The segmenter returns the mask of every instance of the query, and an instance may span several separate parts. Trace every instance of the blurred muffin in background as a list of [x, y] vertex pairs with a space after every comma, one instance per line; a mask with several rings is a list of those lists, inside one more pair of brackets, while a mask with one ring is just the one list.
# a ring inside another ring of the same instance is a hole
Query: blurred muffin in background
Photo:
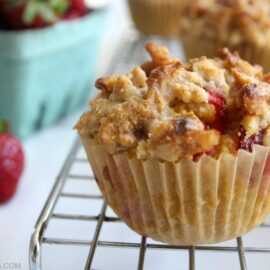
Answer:
[[218, 48], [227, 47], [231, 50], [237, 50], [242, 58], [254, 64], [260, 64], [266, 71], [270, 71], [270, 0], [262, 0], [258, 1], [254, 0], [191, 0], [186, 7], [184, 14], [181, 18], [180, 27], [180, 35], [186, 55], [187, 59], [205, 55], [213, 58]]
[[179, 22], [184, 5], [185, 0], [128, 0], [129, 5], [131, 14], [136, 27], [140, 32], [146, 35], [173, 36], [177, 36], [179, 29]]

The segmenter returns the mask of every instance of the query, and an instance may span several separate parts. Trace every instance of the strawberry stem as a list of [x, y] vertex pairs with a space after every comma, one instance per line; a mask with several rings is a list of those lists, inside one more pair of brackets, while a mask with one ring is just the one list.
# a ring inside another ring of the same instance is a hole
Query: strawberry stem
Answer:
[[9, 133], [9, 129], [10, 131], [9, 126], [9, 125], [8, 121], [4, 120], [0, 120], [0, 134], [3, 133]]
[[60, 18], [58, 17], [64, 15], [67, 10], [69, 6], [69, 1], [67, 0], [45, 0], [47, 1], [41, 0], [27, 0], [23, 15], [23, 20], [26, 24], [30, 24], [34, 22], [37, 17], [39, 16], [47, 23], [53, 23], [55, 22]]

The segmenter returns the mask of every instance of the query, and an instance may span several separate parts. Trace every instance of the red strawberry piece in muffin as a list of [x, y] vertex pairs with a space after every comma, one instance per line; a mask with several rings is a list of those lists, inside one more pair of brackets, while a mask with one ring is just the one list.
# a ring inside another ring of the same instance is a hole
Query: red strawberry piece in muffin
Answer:
[[222, 132], [223, 132], [225, 127], [226, 113], [227, 108], [226, 103], [226, 99], [224, 94], [215, 90], [209, 89], [211, 90], [208, 90], [209, 97], [208, 102], [213, 105], [215, 106], [215, 110], [216, 114], [215, 115], [215, 119], [211, 126]]

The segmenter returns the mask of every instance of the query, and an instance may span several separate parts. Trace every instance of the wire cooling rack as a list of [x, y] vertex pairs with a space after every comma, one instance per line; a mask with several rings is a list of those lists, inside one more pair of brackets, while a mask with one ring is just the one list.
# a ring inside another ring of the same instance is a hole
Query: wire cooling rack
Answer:
[[[57, 269], [115, 270], [150, 269], [187, 269], [191, 270], [200, 269], [239, 269], [243, 270], [250, 269], [264, 270], [269, 269], [270, 250], [270, 240], [264, 239], [270, 234], [270, 224], [265, 223], [251, 234], [251, 240], [244, 245], [244, 240], [240, 237], [234, 240], [216, 245], [190, 246], [174, 246], [156, 242], [150, 239], [137, 235], [127, 228], [108, 206], [99, 191], [93, 177], [89, 172], [89, 166], [79, 141], [76, 140], [67, 158], [35, 226], [30, 243], [29, 258], [31, 270], [52, 269], [52, 265]], [[145, 60], [146, 56], [142, 51], [143, 44], [150, 40], [131, 34], [129, 39], [119, 50], [115, 58], [117, 65], [111, 68], [110, 72], [125, 72], [131, 67]], [[168, 46], [175, 56], [182, 57], [181, 50], [177, 40], [156, 40]], [[168, 252], [174, 255], [167, 259], [165, 266], [161, 263]], [[247, 254], [255, 254], [256, 258], [252, 260], [246, 260]], [[131, 256], [126, 255], [131, 248], [137, 252]], [[114, 256], [113, 248], [120, 250], [120, 254]], [[107, 248], [107, 253], [99, 253], [100, 248]], [[116, 232], [114, 225], [123, 226]], [[250, 243], [258, 242], [258, 246], [248, 245]], [[219, 259], [219, 254], [228, 255]], [[152, 256], [155, 251], [163, 251], [156, 254]], [[82, 231], [87, 232], [82, 237]], [[261, 255], [267, 256], [262, 260]], [[58, 223], [62, 221], [62, 228]], [[230, 259], [232, 263], [228, 267]], [[68, 252], [66, 247], [71, 248]], [[58, 225], [61, 228], [55, 229]], [[79, 225], [74, 226], [74, 222]], [[129, 233], [133, 237], [128, 237]], [[85, 212], [81, 213], [82, 208]], [[54, 247], [58, 247], [57, 251]]]

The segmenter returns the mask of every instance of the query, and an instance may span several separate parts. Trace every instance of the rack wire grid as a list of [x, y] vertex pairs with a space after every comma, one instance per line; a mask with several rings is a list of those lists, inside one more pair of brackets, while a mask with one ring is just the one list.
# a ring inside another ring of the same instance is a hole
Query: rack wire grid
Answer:
[[[174, 246], [156, 242], [136, 234], [129, 229], [113, 212], [107, 204], [98, 189], [93, 177], [90, 173], [88, 162], [79, 141], [76, 140], [67, 158], [35, 226], [30, 242], [29, 259], [31, 270], [52, 269], [52, 264], [57, 269], [102, 269], [113, 269], [117, 270], [122, 269], [156, 269], [187, 269], [191, 270], [200, 269], [227, 269], [239, 269], [243, 270], [252, 269], [264, 270], [269, 269], [270, 249], [270, 240], [269, 236], [270, 223], [265, 223], [246, 237], [246, 246], [242, 237], [216, 245], [186, 246]], [[114, 65], [109, 72], [124, 72], [146, 59], [146, 54], [142, 52], [142, 46], [150, 40], [133, 33], [121, 47], [115, 57]], [[170, 49], [173, 55], [183, 58], [181, 48], [176, 40], [157, 39], [153, 40], [164, 44]], [[97, 253], [100, 248], [107, 249], [107, 253], [101, 253], [96, 263]], [[256, 254], [256, 258], [246, 260], [247, 254]], [[52, 229], [50, 234], [50, 227], [57, 227], [60, 220], [63, 226], [57, 229]], [[127, 252], [132, 249], [137, 251], [128, 257]], [[119, 249], [120, 253], [113, 255], [113, 248]], [[71, 260], [67, 265], [63, 268], [63, 261]], [[72, 259], [76, 254], [82, 255], [74, 261]], [[258, 242], [258, 246], [247, 245], [249, 243]], [[113, 225], [122, 225], [120, 229], [116, 230]], [[154, 257], [151, 252], [160, 251]], [[205, 259], [205, 253], [213, 254]], [[79, 213], [80, 209], [85, 209], [85, 213]], [[258, 254], [267, 256], [262, 259]], [[219, 254], [227, 254], [223, 257], [219, 257]], [[45, 254], [50, 254], [50, 261]], [[64, 247], [70, 247], [69, 252]], [[73, 222], [80, 225], [76, 227]], [[83, 252], [79, 247], [84, 247]], [[69, 201], [63, 204], [63, 200]], [[83, 230], [85, 235], [80, 234]], [[47, 249], [52, 251], [46, 253]], [[52, 249], [56, 246], [57, 250]], [[102, 237], [103, 230], [105, 231]]]

